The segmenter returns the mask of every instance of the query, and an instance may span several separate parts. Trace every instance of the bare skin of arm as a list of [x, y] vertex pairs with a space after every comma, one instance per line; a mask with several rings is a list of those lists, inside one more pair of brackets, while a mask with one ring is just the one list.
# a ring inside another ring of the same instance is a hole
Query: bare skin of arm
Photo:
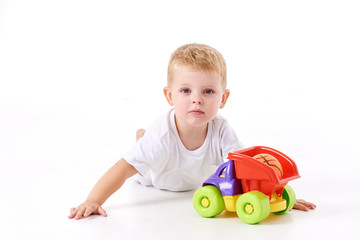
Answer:
[[77, 220], [82, 218], [86, 218], [92, 214], [98, 214], [106, 217], [107, 213], [101, 206], [107, 199], [123, 185], [126, 179], [138, 173], [137, 170], [123, 159], [121, 159], [103, 175], [93, 188], [86, 200], [86, 201], [75, 208], [71, 208], [69, 218], [73, 218]]

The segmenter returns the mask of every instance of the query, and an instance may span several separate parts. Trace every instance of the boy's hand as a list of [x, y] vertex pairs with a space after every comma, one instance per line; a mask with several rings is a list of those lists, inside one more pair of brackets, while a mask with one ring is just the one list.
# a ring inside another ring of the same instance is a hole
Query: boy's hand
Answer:
[[85, 201], [84, 203], [80, 205], [76, 208], [71, 208], [70, 210], [70, 214], [68, 217], [68, 218], [78, 220], [82, 218], [85, 218], [91, 215], [92, 214], [96, 214], [101, 215], [105, 217], [107, 217], [107, 214], [105, 210], [97, 203]]
[[316, 205], [312, 203], [306, 201], [302, 199], [296, 199], [296, 202], [293, 208], [294, 209], [305, 211], [308, 211], [310, 209], [315, 209], [316, 207]]

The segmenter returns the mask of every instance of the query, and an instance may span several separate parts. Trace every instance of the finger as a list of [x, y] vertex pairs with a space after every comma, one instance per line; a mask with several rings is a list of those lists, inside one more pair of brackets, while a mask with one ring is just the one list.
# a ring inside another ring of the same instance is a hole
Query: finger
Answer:
[[302, 199], [300, 199], [296, 201], [301, 204], [310, 209], [315, 209], [316, 207], [316, 205], [310, 202], [308, 202]]
[[74, 219], [77, 220], [81, 219], [82, 218], [85, 211], [85, 208], [82, 208], [78, 209], [78, 210], [76, 214]]
[[68, 218], [73, 218], [75, 216], [76, 212], [76, 208], [71, 208], [70, 211], [70, 216], [69, 214]]
[[86, 209], [84, 215], [84, 217], [88, 217], [89, 216], [93, 213], [96, 208], [97, 207], [91, 206], [87, 208]]
[[306, 206], [300, 203], [295, 203], [295, 204], [293, 208], [298, 210], [307, 211], [309, 210]]
[[101, 207], [99, 207], [98, 210], [99, 214], [105, 217], [107, 217], [107, 214], [105, 210]]
[[313, 209], [317, 208], [316, 207], [316, 205], [312, 203], [307, 203], [305, 204], [308, 208]]

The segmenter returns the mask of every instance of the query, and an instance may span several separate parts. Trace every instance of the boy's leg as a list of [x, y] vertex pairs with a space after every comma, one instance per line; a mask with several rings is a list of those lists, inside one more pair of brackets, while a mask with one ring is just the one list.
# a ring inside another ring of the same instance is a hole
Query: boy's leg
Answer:
[[136, 133], [136, 142], [144, 135], [145, 131], [145, 129], [138, 129]]

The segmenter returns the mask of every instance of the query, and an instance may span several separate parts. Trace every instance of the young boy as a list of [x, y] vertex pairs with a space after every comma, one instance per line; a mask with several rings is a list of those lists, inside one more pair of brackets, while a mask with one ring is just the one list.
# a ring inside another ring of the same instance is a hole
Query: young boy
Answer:
[[[162, 189], [174, 191], [183, 191], [195, 189], [220, 165], [227, 156], [228, 152], [238, 150], [244, 147], [239, 141], [235, 132], [228, 124], [226, 120], [217, 114], [218, 110], [224, 108], [230, 93], [226, 88], [227, 78], [226, 63], [221, 54], [213, 48], [203, 44], [188, 44], [178, 48], [171, 56], [168, 69], [167, 87], [163, 88], [167, 102], [174, 107], [153, 124], [146, 132], [140, 128], [137, 133], [137, 142], [113, 167], [108, 170], [96, 184], [90, 193], [86, 201], [77, 207], [70, 210], [69, 218], [79, 219], [93, 214], [108, 215], [101, 206], [106, 200], [111, 195], [122, 186], [126, 179], [138, 173], [140, 183]], [[315, 208], [314, 204], [298, 199], [294, 208], [306, 211]]]

